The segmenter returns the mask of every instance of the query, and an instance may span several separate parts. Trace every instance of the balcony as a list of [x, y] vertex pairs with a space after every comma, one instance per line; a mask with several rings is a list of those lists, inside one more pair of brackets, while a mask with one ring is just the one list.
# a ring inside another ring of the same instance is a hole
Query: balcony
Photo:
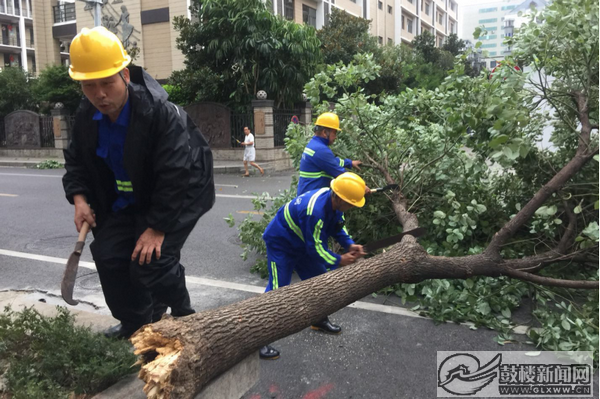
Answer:
[[68, 22], [76, 20], [75, 3], [64, 3], [53, 7], [54, 22], [55, 24], [60, 23]]

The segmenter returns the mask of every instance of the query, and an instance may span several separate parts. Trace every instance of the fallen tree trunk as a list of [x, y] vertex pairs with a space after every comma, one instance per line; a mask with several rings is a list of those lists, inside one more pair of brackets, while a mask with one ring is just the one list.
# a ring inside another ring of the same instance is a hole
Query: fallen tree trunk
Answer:
[[[430, 278], [466, 278], [477, 275], [498, 276], [504, 274], [497, 261], [485, 255], [472, 255], [467, 257], [449, 258], [429, 256], [413, 237], [405, 237], [402, 243], [396, 245], [387, 252], [305, 281], [278, 289], [238, 303], [178, 319], [168, 318], [144, 327], [131, 338], [137, 354], [142, 355], [142, 367], [139, 377], [146, 382], [144, 389], [149, 398], [192, 398], [211, 380], [229, 369], [262, 346], [300, 331], [328, 315], [374, 292], [395, 283], [415, 283]], [[598, 282], [590, 282], [588, 288], [597, 288]]]

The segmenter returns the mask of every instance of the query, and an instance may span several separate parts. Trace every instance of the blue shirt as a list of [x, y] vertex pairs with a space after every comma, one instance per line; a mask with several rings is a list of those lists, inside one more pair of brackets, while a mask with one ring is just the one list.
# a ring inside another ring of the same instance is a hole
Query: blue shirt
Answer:
[[97, 110], [92, 119], [98, 122], [98, 142], [96, 150], [96, 154], [103, 159], [114, 174], [115, 178], [115, 190], [118, 196], [112, 207], [113, 213], [121, 210], [134, 203], [133, 187], [126, 171], [123, 165], [124, 147], [130, 120], [130, 103], [128, 99], [115, 122], [111, 122], [110, 118]]
[[325, 187], [329, 187], [331, 180], [334, 178], [347, 171], [343, 168], [352, 168], [352, 161], [349, 159], [343, 159], [336, 157], [328, 146], [329, 140], [325, 138], [314, 136], [307, 145], [304, 151], [301, 159], [297, 195], [300, 195], [308, 191], [319, 189]]
[[330, 187], [307, 192], [297, 197], [279, 209], [276, 215], [264, 231], [263, 238], [268, 245], [281, 250], [306, 262], [313, 262], [322, 266], [326, 269], [336, 269], [339, 265], [341, 256], [329, 250], [328, 245], [329, 237], [333, 237], [345, 250], [354, 244], [344, 225], [344, 216], [342, 212], [333, 210]]

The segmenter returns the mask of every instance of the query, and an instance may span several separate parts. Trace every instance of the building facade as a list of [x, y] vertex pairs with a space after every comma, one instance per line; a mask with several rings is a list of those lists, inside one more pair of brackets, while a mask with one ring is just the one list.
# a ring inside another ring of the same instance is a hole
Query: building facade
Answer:
[[378, 38], [379, 44], [392, 44], [409, 43], [426, 29], [436, 37], [436, 45], [441, 46], [446, 37], [452, 33], [458, 34], [458, 6], [454, 0], [274, 0], [272, 5], [274, 13], [297, 23], [305, 23], [319, 29], [324, 26], [333, 8], [337, 8], [355, 16], [371, 20], [370, 34]]
[[[37, 73], [50, 65], [68, 64], [70, 42], [83, 27], [93, 28], [95, 8], [93, 1], [57, 0], [0, 0], [0, 23], [2, 31], [2, 41], [0, 45], [0, 59], [4, 60], [3, 66], [18, 66], [33, 73]], [[414, 37], [428, 29], [436, 38], [436, 45], [441, 46], [447, 35], [457, 32], [458, 18], [458, 7], [455, 0], [274, 0], [270, 3], [274, 13], [294, 22], [307, 24], [318, 29], [324, 26], [333, 8], [338, 8], [352, 15], [371, 20], [371, 34], [377, 38], [380, 44], [410, 43]], [[101, 24], [118, 36], [127, 48], [137, 48], [136, 64], [142, 66], [157, 80], [164, 81], [170, 76], [172, 71], [184, 68], [184, 57], [176, 46], [177, 33], [173, 27], [173, 17], [180, 16], [190, 17], [189, 7], [191, 0], [98, 0], [102, 2], [100, 20]]]
[[[482, 59], [482, 66], [492, 69], [506, 57], [512, 53], [512, 49], [503, 42], [508, 37], [512, 37], [521, 24], [528, 20], [528, 15], [532, 7], [540, 9], [546, 6], [546, 0], [504, 0], [484, 4], [461, 7], [462, 31], [460, 37], [471, 42], [481, 41]], [[477, 27], [484, 27], [487, 33], [475, 40], [473, 33]]]
[[2, 35], [0, 43], [0, 59], [2, 63], [0, 66], [20, 66], [27, 70], [35, 70], [35, 48], [36, 42], [34, 32], [32, 6], [32, 0], [0, 0], [0, 27]]

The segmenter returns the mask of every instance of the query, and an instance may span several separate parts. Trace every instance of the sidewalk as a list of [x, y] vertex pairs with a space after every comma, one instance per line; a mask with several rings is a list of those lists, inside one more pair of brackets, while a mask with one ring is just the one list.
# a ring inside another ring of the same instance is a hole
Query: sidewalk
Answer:
[[[0, 156], [0, 168], [5, 167], [24, 168], [35, 169], [37, 165], [45, 161], [52, 160], [56, 161], [64, 165], [64, 158], [52, 158], [48, 157], [44, 158], [28, 157], [20, 157]], [[242, 161], [228, 161], [216, 160], [213, 162], [214, 168], [214, 174], [235, 174], [244, 173], [244, 170]], [[261, 162], [261, 166], [267, 171], [272, 171], [276, 169], [267, 162]]]

